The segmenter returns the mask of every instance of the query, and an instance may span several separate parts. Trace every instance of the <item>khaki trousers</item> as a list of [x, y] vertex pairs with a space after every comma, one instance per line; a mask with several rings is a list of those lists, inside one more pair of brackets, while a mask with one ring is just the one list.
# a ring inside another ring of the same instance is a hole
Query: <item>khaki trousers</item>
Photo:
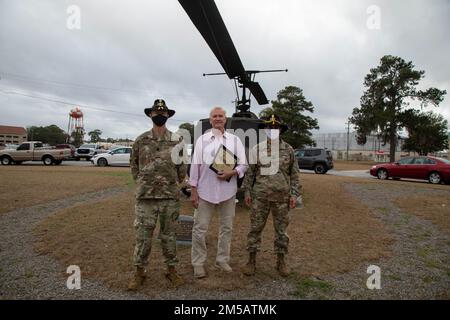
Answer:
[[191, 262], [193, 266], [203, 266], [205, 263], [207, 258], [206, 235], [211, 217], [212, 213], [217, 209], [219, 216], [219, 223], [220, 223], [218, 240], [216, 262], [221, 263], [229, 263], [230, 257], [230, 250], [232, 233], [234, 216], [235, 216], [235, 195], [233, 197], [218, 204], [214, 204], [206, 201], [200, 198], [198, 208], [194, 214], [194, 223], [192, 233], [192, 239]]

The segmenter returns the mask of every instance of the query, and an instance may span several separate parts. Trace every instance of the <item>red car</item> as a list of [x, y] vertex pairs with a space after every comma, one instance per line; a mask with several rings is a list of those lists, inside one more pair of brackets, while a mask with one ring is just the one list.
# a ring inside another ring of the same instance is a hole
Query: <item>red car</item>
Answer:
[[446, 159], [428, 156], [418, 156], [416, 157], [407, 157], [393, 163], [386, 163], [374, 165], [370, 170], [370, 174], [381, 179], [387, 179], [390, 177], [396, 180], [400, 178], [405, 178], [427, 180], [433, 184], [439, 184], [443, 182], [450, 183], [450, 161]]

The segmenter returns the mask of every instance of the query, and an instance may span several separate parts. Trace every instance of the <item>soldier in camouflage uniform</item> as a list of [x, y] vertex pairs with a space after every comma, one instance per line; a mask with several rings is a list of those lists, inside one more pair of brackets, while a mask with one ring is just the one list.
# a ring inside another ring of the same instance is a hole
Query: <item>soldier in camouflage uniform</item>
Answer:
[[130, 160], [131, 172], [137, 186], [135, 195], [136, 199], [135, 211], [136, 215], [134, 225], [136, 232], [136, 242], [133, 259], [136, 270], [133, 278], [128, 286], [129, 290], [136, 290], [141, 287], [146, 277], [145, 269], [151, 249], [153, 232], [159, 216], [161, 243], [168, 271], [166, 277], [175, 286], [183, 285], [184, 281], [177, 273], [175, 267], [177, 263], [176, 240], [175, 229], [179, 214], [179, 193], [178, 184], [185, 179], [186, 168], [179, 156], [183, 146], [182, 138], [166, 129], [165, 122], [176, 112], [168, 109], [163, 99], [157, 99], [152, 107], [145, 109], [145, 114], [153, 119], [153, 128], [139, 136], [134, 142]]
[[[281, 276], [288, 276], [290, 271], [285, 258], [288, 251], [289, 238], [286, 231], [290, 220], [289, 209], [294, 209], [301, 190], [298, 164], [295, 158], [293, 148], [278, 136], [287, 130], [287, 126], [282, 124], [278, 116], [273, 115], [262, 119], [264, 127], [268, 138], [254, 147], [250, 152], [249, 158], [250, 164], [244, 180], [245, 200], [246, 204], [251, 207], [251, 225], [247, 240], [247, 249], [249, 253], [249, 260], [242, 270], [244, 274], [250, 276], [255, 274], [256, 266], [256, 255], [260, 248], [261, 234], [265, 226], [270, 211], [272, 212], [275, 235], [274, 248], [277, 255], [277, 263], [276, 268]], [[278, 155], [274, 149], [279, 147]], [[272, 165], [272, 172], [267, 172]], [[269, 158], [272, 163], [267, 163]], [[262, 159], [265, 155], [266, 160]]]

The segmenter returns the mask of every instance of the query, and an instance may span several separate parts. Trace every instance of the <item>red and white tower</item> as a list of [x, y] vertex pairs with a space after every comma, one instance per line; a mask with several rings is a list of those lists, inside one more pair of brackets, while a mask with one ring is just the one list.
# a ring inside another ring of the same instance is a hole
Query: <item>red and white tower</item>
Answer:
[[74, 133], [78, 133], [80, 136], [82, 141], [85, 131], [84, 132], [83, 118], [83, 113], [79, 107], [76, 107], [69, 111], [68, 137], [67, 140], [68, 143], [72, 141], [74, 138]]

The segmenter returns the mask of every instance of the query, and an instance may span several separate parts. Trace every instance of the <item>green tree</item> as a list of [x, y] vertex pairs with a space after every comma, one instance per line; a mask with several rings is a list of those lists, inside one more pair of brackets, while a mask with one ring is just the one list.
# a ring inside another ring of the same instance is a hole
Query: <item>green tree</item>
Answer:
[[71, 133], [70, 142], [72, 144], [76, 147], [78, 148], [79, 147], [83, 144], [83, 139], [84, 133], [78, 130], [76, 131], [74, 131]]
[[28, 135], [28, 140], [41, 141], [48, 144], [53, 145], [64, 143], [66, 139], [66, 134], [62, 129], [55, 125], [48, 126], [32, 126], [27, 129]]
[[260, 119], [262, 117], [269, 117], [273, 114], [275, 113], [272, 107], [266, 107], [268, 108], [264, 108], [259, 114]]
[[101, 137], [102, 131], [98, 129], [95, 129], [95, 130], [88, 132], [88, 134], [90, 137], [90, 142], [95, 143], [100, 142], [102, 140]]
[[263, 109], [259, 115], [260, 117], [269, 115], [273, 112], [279, 116], [284, 123], [288, 125], [289, 130], [282, 135], [282, 138], [294, 148], [300, 148], [309, 145], [315, 145], [312, 136], [311, 129], [319, 129], [318, 120], [303, 114], [306, 112], [314, 113], [314, 107], [312, 103], [306, 100], [302, 89], [294, 86], [288, 86], [278, 92], [276, 101], [271, 101], [273, 107]]
[[430, 112], [425, 113], [413, 109], [405, 111], [403, 115], [403, 122], [409, 136], [404, 143], [403, 148], [406, 151], [411, 151], [419, 153], [421, 155], [426, 155], [433, 152], [440, 151], [448, 148], [448, 122], [441, 115]]
[[388, 55], [381, 58], [379, 66], [370, 70], [370, 73], [365, 76], [364, 85], [367, 88], [360, 100], [360, 108], [354, 108], [350, 122], [355, 126], [357, 133], [357, 139], [359, 144], [364, 144], [367, 140], [367, 135], [374, 131], [380, 134], [384, 144], [389, 141], [390, 147], [390, 162], [395, 161], [395, 152], [397, 141], [398, 131], [405, 127], [403, 112], [411, 104], [407, 101], [414, 100], [419, 100], [421, 107], [425, 107], [430, 103], [437, 107], [442, 100], [447, 91], [434, 88], [430, 88], [424, 91], [415, 89], [424, 76], [425, 72], [421, 70], [414, 70], [414, 66], [411, 62], [405, 62], [402, 58]]
[[181, 123], [179, 127], [180, 129], [184, 129], [188, 131], [189, 132], [191, 137], [191, 141], [185, 143], [189, 143], [193, 144], [194, 142], [194, 125], [190, 123]]

